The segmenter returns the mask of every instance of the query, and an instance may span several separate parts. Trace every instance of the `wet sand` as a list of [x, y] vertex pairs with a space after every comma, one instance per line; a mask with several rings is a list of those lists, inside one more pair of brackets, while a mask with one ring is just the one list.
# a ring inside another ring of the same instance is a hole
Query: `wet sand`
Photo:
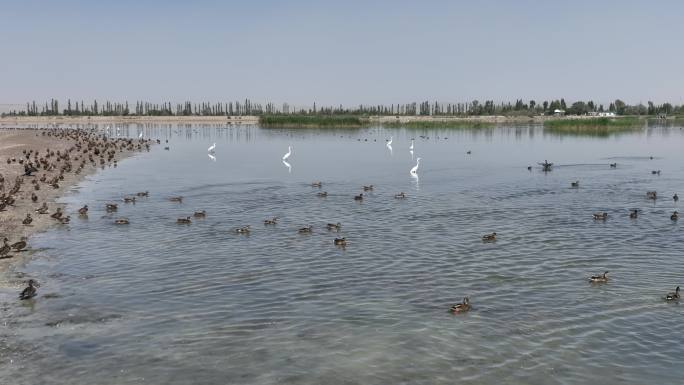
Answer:
[[[49, 131], [28, 129], [1, 129], [0, 134], [0, 173], [4, 179], [0, 191], [0, 197], [8, 194], [18, 179], [22, 180], [20, 190], [12, 195], [15, 201], [12, 205], [8, 205], [0, 213], [0, 247], [3, 238], [8, 238], [10, 244], [17, 242], [23, 237], [28, 237], [27, 251], [11, 251], [0, 259], [0, 272], [6, 272], [12, 265], [21, 261], [31, 254], [31, 235], [37, 232], [43, 231], [52, 226], [66, 226], [50, 216], [59, 207], [64, 209], [64, 205], [56, 202], [58, 198], [89, 174], [95, 172], [100, 166], [87, 162], [78, 174], [76, 164], [81, 162], [74, 159], [79, 155], [73, 155], [73, 170], [62, 173], [63, 179], [58, 181], [57, 188], [45, 182], [40, 182], [40, 178], [45, 175], [47, 181], [60, 175], [60, 166], [48, 171], [41, 168], [31, 176], [24, 176], [24, 164], [19, 163], [20, 159], [26, 160], [24, 151], [34, 150], [43, 155], [47, 150], [64, 153], [78, 142], [71, 138], [63, 138], [52, 135], [48, 135]], [[131, 155], [132, 151], [116, 151], [113, 157], [104, 167], [113, 167], [117, 161]], [[46, 202], [49, 209], [48, 214], [40, 214], [35, 211]], [[29, 213], [33, 219], [29, 226], [22, 223]], [[64, 216], [70, 215], [72, 220], [78, 218], [78, 213], [65, 212]], [[64, 164], [52, 157], [49, 162], [59, 165]], [[33, 179], [40, 187], [39, 191], [35, 189]], [[37, 198], [36, 203], [32, 199], [33, 193]]]

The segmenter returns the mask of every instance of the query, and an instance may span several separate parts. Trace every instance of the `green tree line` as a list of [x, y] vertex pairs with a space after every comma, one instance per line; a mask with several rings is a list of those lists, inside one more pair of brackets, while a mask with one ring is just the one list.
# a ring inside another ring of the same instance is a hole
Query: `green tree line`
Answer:
[[287, 103], [278, 106], [270, 102], [263, 104], [249, 100], [226, 102], [205, 102], [195, 103], [188, 101], [180, 103], [163, 102], [157, 103], [142, 101], [129, 102], [93, 101], [87, 104], [82, 101], [68, 99], [65, 104], [55, 99], [39, 104], [34, 101], [26, 103], [26, 108], [22, 110], [15, 110], [2, 114], [12, 116], [208, 116], [275, 115], [392, 115], [411, 116], [415, 115], [436, 116], [465, 116], [498, 115], [512, 116], [519, 115], [551, 115], [557, 110], [563, 110], [566, 115], [584, 115], [596, 112], [613, 112], [618, 115], [655, 115], [684, 114], [684, 105], [677, 106], [670, 103], [656, 104], [650, 101], [646, 104], [629, 105], [618, 98], [607, 106], [590, 101], [576, 101], [569, 105], [562, 99], [541, 101], [517, 99], [513, 102], [503, 102], [495, 103], [492, 99], [481, 102], [477, 100], [460, 103], [446, 103], [426, 101], [417, 103], [365, 105], [346, 107], [342, 105], [330, 106], [319, 106], [314, 102], [311, 107], [297, 108]]

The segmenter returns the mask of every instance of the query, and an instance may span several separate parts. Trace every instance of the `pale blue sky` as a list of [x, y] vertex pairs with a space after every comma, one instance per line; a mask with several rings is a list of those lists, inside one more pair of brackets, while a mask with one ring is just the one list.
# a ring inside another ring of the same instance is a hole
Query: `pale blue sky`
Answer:
[[678, 1], [534, 1], [294, 1], [184, 1], [120, 0], [112, 1], [3, 0], [0, 4], [0, 103], [19, 103], [52, 98], [170, 101], [227, 101], [246, 98], [259, 102], [306, 104], [354, 104], [401, 103], [427, 99], [456, 103], [476, 99], [513, 100], [519, 98], [540, 100], [565, 97], [568, 101], [591, 98], [602, 103], [621, 97], [630, 103], [672, 101], [680, 105], [684, 88], [684, 55], [680, 46], [684, 31], [684, 2]]

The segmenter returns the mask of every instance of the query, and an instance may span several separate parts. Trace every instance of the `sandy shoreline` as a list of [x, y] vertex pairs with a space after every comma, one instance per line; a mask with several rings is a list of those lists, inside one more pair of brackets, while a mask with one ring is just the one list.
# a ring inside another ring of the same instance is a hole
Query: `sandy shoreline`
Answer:
[[[0, 213], [0, 247], [4, 238], [8, 238], [10, 244], [20, 241], [23, 236], [28, 238], [27, 251], [12, 251], [0, 257], [0, 272], [7, 271], [11, 265], [23, 260], [31, 254], [31, 235], [54, 226], [69, 226], [51, 217], [57, 208], [64, 208], [64, 204], [56, 203], [57, 199], [87, 176], [102, 167], [100, 159], [97, 155], [93, 156], [95, 165], [88, 158], [93, 151], [86, 155], [75, 149], [78, 139], [52, 135], [52, 131], [36, 129], [0, 129], [0, 173], [4, 179], [4, 183], [0, 183], [0, 197], [12, 196], [14, 203], [5, 207]], [[40, 159], [47, 155], [47, 149], [55, 153], [66, 154], [70, 148], [69, 159], [59, 160], [55, 155], [46, 159], [46, 164], [54, 165], [54, 168], [42, 166], [31, 176], [24, 176], [24, 165], [35, 160], [33, 154], [27, 162], [24, 151], [38, 151]], [[107, 156], [104, 167], [112, 167], [120, 160], [133, 154], [138, 148], [132, 149], [124, 148], [116, 151], [111, 157]], [[45, 202], [48, 207], [48, 214], [40, 214], [35, 211]], [[18, 192], [10, 194], [18, 179], [22, 181]], [[29, 213], [33, 219], [28, 226], [22, 223]], [[78, 213], [65, 212], [64, 216], [70, 215], [72, 220], [78, 218]], [[52, 186], [49, 182], [54, 178], [58, 178], [57, 184]], [[71, 170], [63, 168], [67, 165], [71, 165]], [[79, 172], [80, 164], [85, 164]], [[124, 144], [124, 138], [118, 142]], [[37, 191], [34, 185], [40, 185]], [[23, 157], [23, 164], [18, 163]], [[35, 194], [35, 202], [31, 198]], [[60, 173], [64, 179], [59, 179]], [[45, 181], [40, 180], [45, 176]], [[144, 144], [141, 149], [145, 149]]]

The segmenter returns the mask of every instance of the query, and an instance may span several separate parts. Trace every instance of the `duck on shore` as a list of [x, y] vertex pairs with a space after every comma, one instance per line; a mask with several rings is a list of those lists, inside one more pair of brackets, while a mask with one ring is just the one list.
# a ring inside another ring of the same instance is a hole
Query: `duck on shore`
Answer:
[[56, 210], [56, 212], [52, 214], [51, 215], [50, 217], [54, 219], [60, 219], [62, 217], [63, 213], [61, 209], [61, 208], [58, 207]]
[[468, 297], [464, 297], [462, 303], [459, 303], [451, 306], [449, 310], [452, 313], [463, 313], [468, 311], [471, 310], [471, 306]]
[[8, 254], [11, 249], [11, 247], [8, 242], [9, 242], [9, 239], [8, 238], [4, 238], [2, 247], [0, 247], [0, 257], [2, 257]]
[[27, 213], [26, 217], [25, 218], [21, 223], [27, 226], [31, 224], [33, 220], [30, 213]]
[[20, 239], [20, 241], [14, 243], [10, 246], [15, 252], [19, 252], [24, 251], [27, 245], [27, 237], [23, 236]]

